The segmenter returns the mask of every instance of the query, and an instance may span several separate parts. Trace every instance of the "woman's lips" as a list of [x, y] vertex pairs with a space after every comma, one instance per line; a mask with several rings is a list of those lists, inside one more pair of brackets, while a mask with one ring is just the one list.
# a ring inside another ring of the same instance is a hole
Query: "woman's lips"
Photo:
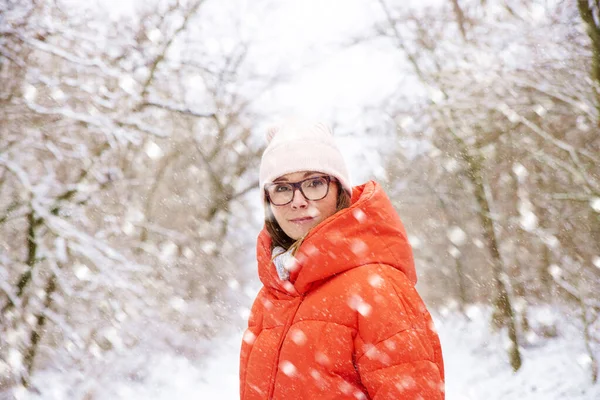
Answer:
[[304, 218], [299, 218], [290, 220], [290, 222], [298, 224], [305, 224], [310, 222], [314, 220], [314, 217], [302, 217]]

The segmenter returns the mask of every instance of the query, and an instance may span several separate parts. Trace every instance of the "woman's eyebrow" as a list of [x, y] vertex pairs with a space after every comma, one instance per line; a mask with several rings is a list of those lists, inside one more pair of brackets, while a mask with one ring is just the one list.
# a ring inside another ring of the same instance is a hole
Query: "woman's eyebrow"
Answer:
[[[320, 174], [319, 172], [313, 171], [309, 171], [311, 172], [306, 172], [303, 176], [303, 178], [305, 178], [311, 175], [316, 174]], [[289, 181], [288, 179], [284, 177], [281, 177], [276, 179], [272, 182], [280, 182]]]

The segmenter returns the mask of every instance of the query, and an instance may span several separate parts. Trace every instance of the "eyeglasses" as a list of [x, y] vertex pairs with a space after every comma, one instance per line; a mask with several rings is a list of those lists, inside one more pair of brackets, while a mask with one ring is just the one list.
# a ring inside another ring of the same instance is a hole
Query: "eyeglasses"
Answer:
[[265, 186], [265, 191], [269, 200], [273, 205], [280, 206], [286, 205], [293, 201], [296, 189], [299, 189], [303, 196], [308, 200], [317, 201], [315, 200], [320, 200], [327, 196], [329, 189], [329, 185], [333, 178], [329, 176], [319, 176], [317, 177], [312, 177], [295, 183], [285, 182], [278, 182], [269, 184]]

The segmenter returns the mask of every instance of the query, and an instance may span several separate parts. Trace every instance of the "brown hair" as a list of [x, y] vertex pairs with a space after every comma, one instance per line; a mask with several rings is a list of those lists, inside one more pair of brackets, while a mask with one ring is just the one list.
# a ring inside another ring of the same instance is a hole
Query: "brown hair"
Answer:
[[[277, 222], [271, 210], [268, 198], [265, 194], [264, 209], [265, 207], [265, 226], [272, 239], [271, 250], [277, 246], [279, 246], [287, 250], [292, 249], [292, 254], [296, 254], [295, 253], [303, 241], [304, 237], [302, 237], [297, 240], [290, 238], [283, 230]], [[351, 195], [347, 191], [343, 189], [339, 181], [336, 178], [335, 182], [338, 189], [338, 194], [336, 206], [336, 212], [349, 207], [351, 203]]]

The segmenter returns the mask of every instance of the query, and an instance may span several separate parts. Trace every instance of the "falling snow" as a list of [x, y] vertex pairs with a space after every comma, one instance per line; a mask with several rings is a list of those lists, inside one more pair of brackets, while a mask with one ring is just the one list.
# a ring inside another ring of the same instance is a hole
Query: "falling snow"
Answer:
[[295, 366], [295, 365], [288, 361], [282, 361], [280, 364], [280, 368], [283, 373], [288, 376], [292, 376], [296, 375], [297, 370]]
[[[599, 214], [598, 100], [589, 66], [595, 63], [582, 13], [586, 5], [568, 7], [563, 2], [539, 0], [488, 1], [278, 1], [275, 8], [268, 0], [141, 1], [19, 0], [0, 5], [0, 102], [0, 399], [34, 400], [238, 398], [240, 344], [260, 343], [250, 306], [261, 286], [255, 261], [256, 236], [265, 222], [257, 178], [266, 127], [275, 116], [299, 114], [331, 123], [355, 185], [376, 178], [385, 188], [407, 231], [392, 233], [409, 241], [413, 252], [402, 259], [391, 247], [386, 257], [404, 266], [416, 264], [419, 291], [435, 317], [445, 358], [447, 400], [599, 400], [600, 384], [591, 383], [591, 372], [598, 369]], [[318, 346], [299, 328], [288, 331], [294, 347], [316, 362], [306, 377], [287, 359], [273, 366], [292, 379], [311, 379], [324, 385], [337, 356]], [[307, 239], [296, 259], [291, 255], [282, 265], [287, 274], [279, 289], [283, 298], [299, 296], [290, 276], [321, 251], [335, 261], [339, 252]], [[510, 341], [507, 327], [489, 328], [498, 283], [504, 283], [515, 315], [518, 347]], [[342, 298], [355, 318], [372, 318], [382, 297], [375, 294], [372, 305], [357, 294]], [[345, 250], [363, 261], [374, 255], [368, 242], [335, 232]], [[367, 348], [364, 356], [385, 364], [401, 343], [387, 340]], [[359, 233], [378, 212], [356, 207], [342, 218]], [[371, 274], [366, 283], [377, 293], [388, 289], [384, 276]], [[513, 373], [506, 351], [519, 349], [524, 365]], [[340, 379], [339, 390], [358, 399], [368, 398], [351, 384]], [[268, 312], [287, 307], [279, 298], [262, 304]], [[409, 389], [415, 382], [406, 378], [397, 389]], [[598, 9], [592, 7], [590, 24], [598, 23]], [[298, 21], [310, 21], [310, 29], [299, 29]], [[389, 231], [374, 232], [383, 240]]]

